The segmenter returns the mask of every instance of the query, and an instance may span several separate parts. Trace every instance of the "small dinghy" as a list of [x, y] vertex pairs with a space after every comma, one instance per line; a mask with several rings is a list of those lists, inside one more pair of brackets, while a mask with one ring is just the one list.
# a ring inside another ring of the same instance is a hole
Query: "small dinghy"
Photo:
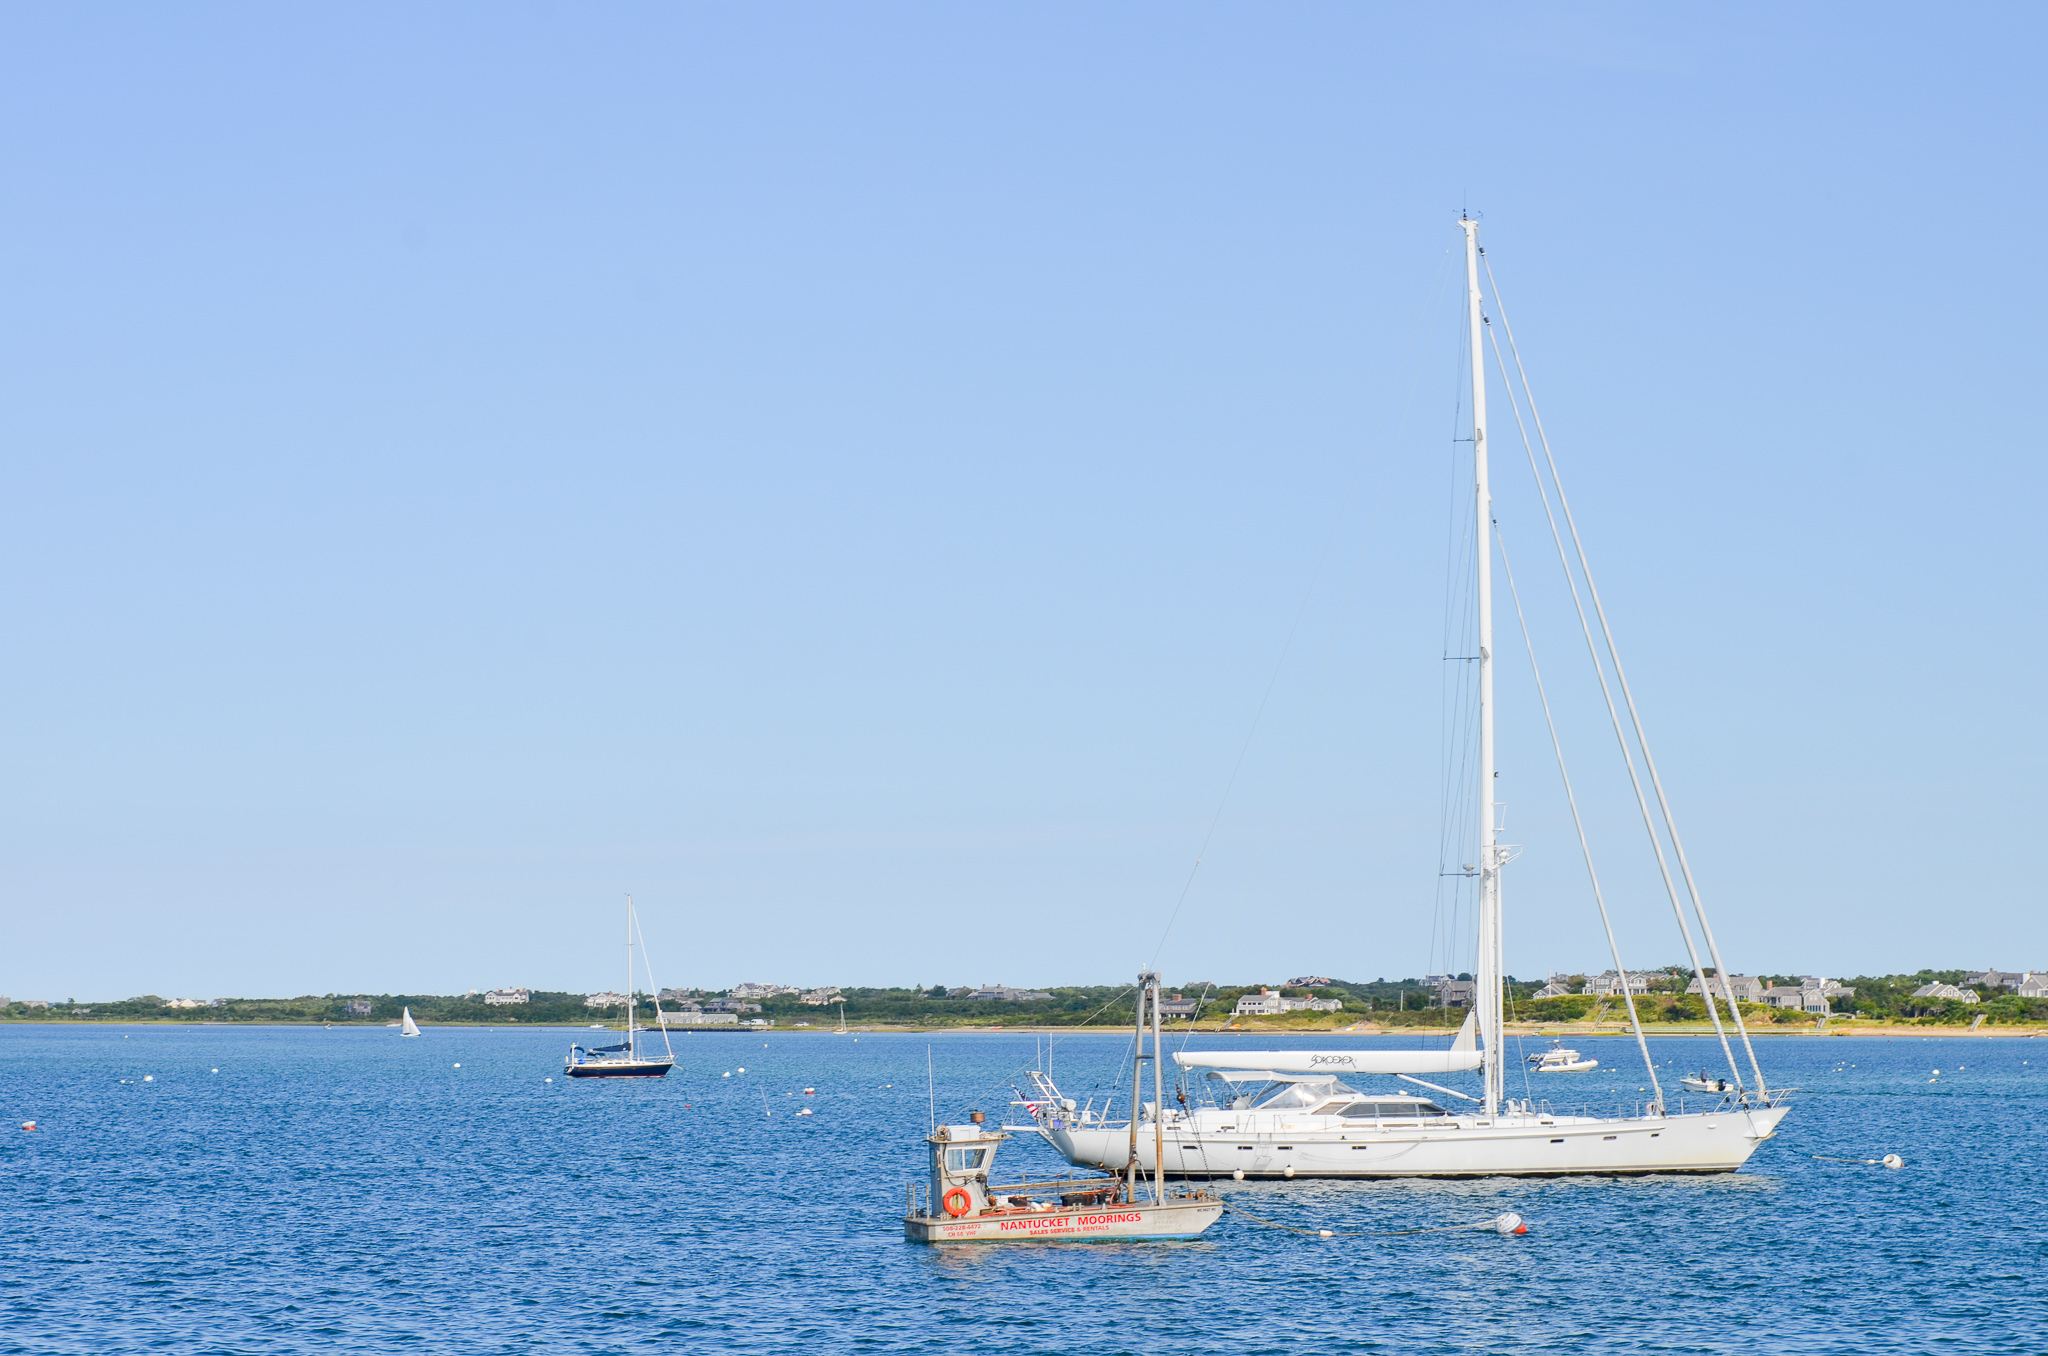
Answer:
[[1555, 1073], [1588, 1071], [1598, 1067], [1598, 1059], [1583, 1059], [1578, 1051], [1562, 1047], [1561, 1042], [1553, 1041], [1551, 1048], [1537, 1055], [1529, 1056], [1527, 1062], [1533, 1065], [1536, 1073]]
[[966, 1124], [938, 1125], [927, 1139], [931, 1157], [928, 1187], [909, 1186], [904, 1228], [906, 1240], [930, 1244], [955, 1243], [1184, 1239], [1198, 1236], [1222, 1214], [1223, 1201], [1205, 1191], [1168, 1197], [1156, 1173], [1148, 1193], [1135, 1167], [1127, 1178], [1090, 1176], [990, 1186], [989, 1173], [997, 1147], [1009, 1137], [1003, 1130], [985, 1127], [983, 1113], [975, 1110]]
[[1697, 1076], [1687, 1075], [1681, 1077], [1680, 1081], [1683, 1087], [1694, 1092], [1724, 1094], [1731, 1089], [1727, 1079], [1712, 1077], [1703, 1069]]

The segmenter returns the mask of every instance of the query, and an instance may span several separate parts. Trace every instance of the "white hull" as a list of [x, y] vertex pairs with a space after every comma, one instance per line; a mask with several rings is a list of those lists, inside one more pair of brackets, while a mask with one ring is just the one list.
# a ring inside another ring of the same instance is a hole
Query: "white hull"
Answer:
[[[1352, 1178], [1720, 1172], [1741, 1169], [1762, 1141], [1771, 1137], [1788, 1108], [1779, 1106], [1665, 1116], [1606, 1119], [1518, 1114], [1486, 1119], [1469, 1117], [1417, 1127], [1379, 1129], [1355, 1124], [1340, 1129], [1286, 1124], [1283, 1116], [1242, 1116], [1235, 1127], [1211, 1129], [1167, 1122], [1164, 1172], [1185, 1178], [1218, 1176]], [[1047, 1121], [1040, 1134], [1075, 1166], [1118, 1171], [1130, 1156], [1128, 1126], [1079, 1127]], [[1153, 1171], [1154, 1134], [1148, 1122], [1138, 1133], [1138, 1161], [1143, 1172]]]
[[1144, 1202], [1041, 1211], [1018, 1210], [956, 1218], [908, 1215], [903, 1223], [907, 1240], [929, 1243], [988, 1243], [1152, 1240], [1196, 1237], [1219, 1218], [1223, 1208], [1219, 1200], [1198, 1198], [1168, 1199], [1165, 1203]]

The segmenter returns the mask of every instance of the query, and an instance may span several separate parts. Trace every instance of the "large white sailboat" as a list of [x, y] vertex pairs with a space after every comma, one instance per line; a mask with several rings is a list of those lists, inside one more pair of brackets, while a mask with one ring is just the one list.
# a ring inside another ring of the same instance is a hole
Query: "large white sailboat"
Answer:
[[[1611, 926], [1606, 934], [1648, 1078], [1649, 1101], [1615, 1116], [1558, 1113], [1545, 1101], [1504, 1096], [1502, 870], [1517, 850], [1501, 842], [1495, 788], [1492, 557], [1496, 535], [1489, 479], [1486, 360], [1489, 347], [1514, 400], [1514, 382], [1483, 307], [1478, 222], [1463, 218], [1471, 376], [1476, 572], [1479, 828], [1477, 934], [1475, 1006], [1449, 1049], [1176, 1053], [1183, 1071], [1203, 1071], [1222, 1094], [1143, 1104], [1118, 1122], [1068, 1099], [1041, 1073], [1029, 1107], [1042, 1136], [1071, 1164], [1117, 1171], [1242, 1178], [1615, 1174], [1730, 1171], [1741, 1167], [1787, 1115], [1786, 1089], [1769, 1090], [1744, 1026], [1638, 717], [1532, 398], [1527, 401], [1615, 680], [1611, 688], [1575, 579], [1573, 595], [1678, 925], [1730, 1070], [1725, 1092], [1705, 1111], [1668, 1106], [1644, 1037]], [[1417, 1077], [1479, 1071], [1483, 1090], [1476, 1097]], [[1389, 1076], [1434, 1092], [1362, 1091], [1364, 1077]], [[1634, 730], [1657, 812], [1624, 735], [1623, 708]], [[1722, 1016], [1722, 998], [1753, 1077], [1745, 1080]], [[1574, 578], [1546, 489], [1543, 503], [1568, 578]], [[1604, 926], [1608, 914], [1588, 849], [1586, 865]], [[1157, 975], [1140, 979], [1140, 1006], [1157, 999]], [[1559, 766], [1576, 824], [1579, 812], [1559, 745]], [[1518, 403], [1514, 413], [1535, 470], [1536, 453]], [[1709, 954], [1703, 962], [1686, 914], [1688, 902]], [[1518, 353], [1513, 361], [1525, 398], [1528, 389]], [[1675, 857], [1686, 899], [1669, 867]]]

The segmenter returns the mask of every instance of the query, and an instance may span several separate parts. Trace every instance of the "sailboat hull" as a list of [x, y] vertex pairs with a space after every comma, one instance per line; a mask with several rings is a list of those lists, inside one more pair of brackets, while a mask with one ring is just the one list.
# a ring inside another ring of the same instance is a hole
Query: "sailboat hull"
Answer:
[[672, 1061], [622, 1061], [575, 1064], [566, 1065], [566, 1075], [573, 1078], [663, 1077], [672, 1067]]
[[[1771, 1137], [1789, 1108], [1778, 1106], [1655, 1117], [1605, 1119], [1504, 1116], [1491, 1122], [1471, 1119], [1419, 1129], [1325, 1128], [1283, 1124], [1243, 1124], [1221, 1131], [1167, 1124], [1164, 1171], [1168, 1176], [1213, 1178], [1242, 1172], [1247, 1178], [1347, 1178], [1612, 1175], [1727, 1172], [1741, 1169], [1762, 1142]], [[1047, 1121], [1041, 1135], [1073, 1165], [1116, 1171], [1129, 1159], [1130, 1139], [1128, 1126], [1081, 1127]], [[1148, 1124], [1138, 1135], [1139, 1168], [1153, 1171], [1153, 1136]]]

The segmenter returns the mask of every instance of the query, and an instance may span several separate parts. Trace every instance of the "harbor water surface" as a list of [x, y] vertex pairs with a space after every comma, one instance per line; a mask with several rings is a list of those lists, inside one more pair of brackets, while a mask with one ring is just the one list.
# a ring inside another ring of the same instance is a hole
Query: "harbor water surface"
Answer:
[[[0, 1029], [0, 1353], [943, 1351], [1238, 1353], [1337, 1351], [1923, 1352], [1953, 1343], [2005, 1351], [2048, 1349], [2048, 1191], [2042, 1170], [2046, 1046], [2032, 1039], [1775, 1037], [1759, 1043], [1768, 1075], [1805, 1089], [1782, 1132], [1735, 1175], [1622, 1179], [1216, 1183], [1237, 1208], [1195, 1243], [930, 1247], [902, 1240], [904, 1185], [922, 1173], [929, 1050], [940, 1117], [1021, 1118], [1007, 1105], [1045, 1041], [1027, 1034], [695, 1034], [675, 1039], [678, 1068], [665, 1080], [565, 1081], [559, 1059], [576, 1033], [550, 1029], [431, 1029], [414, 1041], [382, 1028], [19, 1025]], [[1559, 1108], [1633, 1109], [1646, 1084], [1630, 1040], [1580, 1038], [1598, 1071], [1530, 1080]], [[1050, 1064], [1065, 1093], [1098, 1102], [1121, 1068], [1126, 1037], [1062, 1036]], [[1531, 1223], [1521, 1238], [1478, 1231], [1322, 1240], [1256, 1222], [1362, 1234], [1469, 1224], [1509, 1209]], [[1661, 1038], [1651, 1045], [1669, 1084], [1718, 1056], [1711, 1039]], [[1003, 1148], [996, 1177], [1065, 1170], [1042, 1143], [1021, 1134]], [[1903, 1154], [1903, 1171], [1816, 1159], [1877, 1157]], [[1378, 1042], [1260, 1039], [1266, 1048]]]

